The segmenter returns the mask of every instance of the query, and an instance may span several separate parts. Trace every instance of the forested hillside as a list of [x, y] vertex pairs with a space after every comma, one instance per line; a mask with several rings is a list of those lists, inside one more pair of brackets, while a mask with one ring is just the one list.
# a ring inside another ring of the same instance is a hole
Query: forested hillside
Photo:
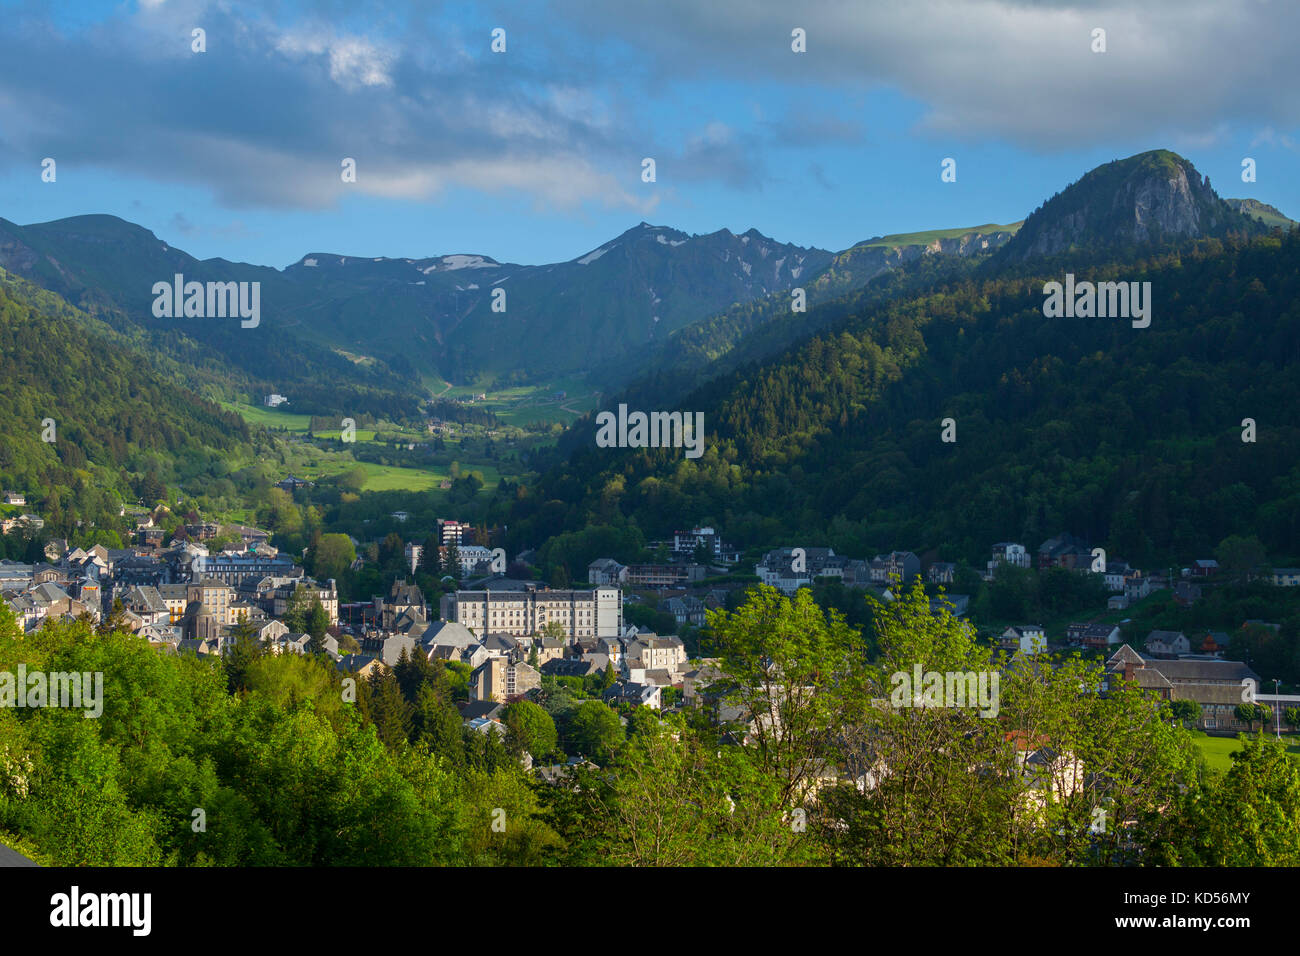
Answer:
[[[63, 500], [85, 517], [116, 516], [120, 501], [134, 502], [137, 487], [147, 473], [171, 477], [183, 458], [182, 468], [210, 472], [215, 464], [250, 446], [250, 434], [242, 419], [176, 384], [167, 364], [134, 347], [128, 339], [71, 307], [58, 297], [0, 271], [0, 404], [5, 410], [6, 425], [0, 448], [0, 485], [43, 499]], [[57, 525], [63, 517], [61, 508], [46, 501], [47, 519]]]
[[678, 330], [653, 349], [630, 372], [627, 361], [596, 363], [590, 378], [619, 396], [615, 401], [641, 402], [672, 401], [713, 377], [772, 356], [813, 333], [884, 300], [919, 291], [943, 279], [969, 273], [1011, 238], [1019, 224], [881, 237], [862, 242], [836, 255], [822, 272], [811, 274], [799, 283], [805, 294], [804, 311], [794, 311], [791, 291], [784, 290], [750, 301], [737, 303], [722, 312]]
[[[415, 417], [422, 390], [409, 376], [410, 364], [396, 360], [396, 370], [381, 361], [357, 362], [311, 341], [288, 306], [298, 295], [298, 286], [275, 269], [217, 259], [199, 260], [159, 240], [151, 231], [112, 216], [88, 215], [21, 227], [0, 218], [0, 267], [60, 296], [130, 337], [146, 343], [149, 353], [172, 358], [186, 385], [228, 398], [240, 393], [260, 396], [272, 391], [292, 392], [296, 409], [306, 413], [356, 416], [363, 413], [407, 419]], [[155, 282], [171, 282], [177, 273], [187, 281], [260, 282], [260, 321], [255, 328], [242, 328], [239, 319], [161, 318], [152, 315]], [[384, 357], [403, 355], [396, 347]]]
[[[717, 521], [741, 545], [768, 544], [798, 528], [801, 536], [856, 555], [899, 546], [977, 559], [998, 539], [1038, 541], [1066, 528], [1131, 561], [1158, 564], [1210, 548], [1229, 533], [1259, 534], [1274, 555], [1295, 557], [1300, 530], [1300, 238], [1293, 233], [1251, 240], [1209, 239], [1155, 251], [1124, 266], [1043, 260], [987, 278], [941, 283], [925, 294], [883, 303], [828, 329], [768, 364], [731, 373], [686, 397], [678, 407], [704, 411], [707, 436], [705, 456], [692, 462], [671, 451], [619, 451], [582, 443], [567, 468], [557, 469], [519, 506], [510, 531], [529, 542], [592, 523], [635, 523], [649, 537], [662, 536], [686, 520]], [[1149, 328], [1135, 330], [1127, 319], [1045, 319], [1043, 285], [1071, 268], [1084, 279], [1152, 282], [1153, 317]], [[941, 418], [955, 419], [957, 442], [941, 442]], [[1242, 443], [1242, 421], [1256, 421], [1257, 442]]]

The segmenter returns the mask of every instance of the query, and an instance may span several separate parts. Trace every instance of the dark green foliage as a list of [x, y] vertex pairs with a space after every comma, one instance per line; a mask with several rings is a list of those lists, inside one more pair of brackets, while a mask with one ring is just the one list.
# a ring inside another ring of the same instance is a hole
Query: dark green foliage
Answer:
[[[5, 410], [4, 442], [0, 442], [0, 484], [42, 501], [49, 532], [66, 537], [75, 527], [77, 518], [128, 534], [118, 517], [119, 504], [140, 497], [151, 503], [167, 493], [156, 467], [182, 458], [206, 471], [212, 463], [235, 452], [250, 441], [248, 429], [239, 417], [177, 385], [156, 361], [106, 326], [73, 309], [53, 295], [0, 272], [0, 404]], [[54, 443], [42, 441], [45, 419], [54, 419]]]
[[[611, 451], [584, 445], [515, 506], [510, 536], [531, 542], [596, 523], [634, 522], [647, 538], [664, 537], [696, 515], [713, 515], [736, 544], [759, 547], [783, 543], [792, 524], [843, 552], [862, 556], [893, 547], [940, 547], [946, 557], [981, 565], [995, 540], [1023, 540], [1032, 546], [1065, 529], [1133, 564], [1164, 566], [1207, 553], [1230, 534], [1257, 534], [1270, 555], [1291, 561], [1300, 524], [1300, 233], [1241, 244], [1210, 239], [1120, 268], [1112, 263], [1077, 278], [1152, 281], [1155, 313], [1150, 328], [1134, 329], [1123, 319], [1045, 319], [1042, 309], [1045, 276], [1014, 272], [979, 282], [964, 280], [872, 308], [765, 365], [725, 376], [674, 404], [705, 413], [706, 451], [698, 461], [664, 449]], [[957, 443], [940, 443], [940, 418], [957, 419]], [[1241, 420], [1257, 419], [1258, 442], [1241, 442]]]

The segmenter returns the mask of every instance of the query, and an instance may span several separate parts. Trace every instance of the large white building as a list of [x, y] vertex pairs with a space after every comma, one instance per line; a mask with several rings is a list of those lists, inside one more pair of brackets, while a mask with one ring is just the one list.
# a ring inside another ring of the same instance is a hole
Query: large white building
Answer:
[[486, 562], [490, 564], [493, 559], [492, 549], [478, 545], [458, 545], [457, 552], [462, 575], [470, 575], [476, 573], [480, 564]]
[[549, 622], [560, 622], [569, 638], [598, 637], [618, 637], [622, 631], [622, 591], [615, 587], [599, 587], [589, 590], [554, 590], [530, 582], [518, 587], [503, 587], [484, 590], [462, 590], [442, 597], [439, 616], [444, 620], [459, 623], [478, 636], [489, 634], [506, 634], [517, 637], [537, 635]]
[[1005, 563], [1015, 567], [1029, 568], [1031, 564], [1031, 557], [1026, 547], [1022, 544], [1011, 542], [998, 542], [992, 546], [992, 558], [987, 563], [984, 576], [985, 580], [992, 580], [999, 564]]

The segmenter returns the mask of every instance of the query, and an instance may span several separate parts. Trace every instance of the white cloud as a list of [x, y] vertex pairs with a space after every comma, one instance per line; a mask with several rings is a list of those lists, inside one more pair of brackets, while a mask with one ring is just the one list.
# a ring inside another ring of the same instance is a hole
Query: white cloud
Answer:
[[286, 32], [277, 39], [275, 49], [295, 59], [327, 56], [330, 78], [347, 90], [361, 87], [392, 86], [391, 68], [397, 57], [396, 52], [366, 38], [354, 35], [337, 35], [316, 31], [305, 33]]

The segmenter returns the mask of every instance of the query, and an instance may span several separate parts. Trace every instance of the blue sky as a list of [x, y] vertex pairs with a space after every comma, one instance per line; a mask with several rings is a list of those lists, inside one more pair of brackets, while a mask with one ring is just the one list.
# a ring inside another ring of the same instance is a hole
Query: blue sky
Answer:
[[[23, 224], [92, 212], [121, 215], [187, 252], [283, 267], [310, 252], [411, 257], [466, 252], [527, 264], [579, 257], [642, 220], [697, 233], [755, 228], [779, 240], [834, 249], [880, 234], [1017, 220], [1098, 163], [1163, 146], [1186, 155], [1225, 196], [1253, 196], [1300, 217], [1300, 86], [1291, 81], [1300, 5], [1259, 0], [1148, 0], [1136, 13], [1122, 4], [999, 0], [779, 4], [757, 0], [407, 4], [155, 2], [0, 5], [0, 216]], [[940, 161], [957, 159], [957, 183], [940, 182]], [[339, 179], [342, 158], [357, 159], [357, 183]], [[641, 159], [656, 158], [657, 183], [641, 182]], [[1257, 183], [1239, 179], [1246, 155], [1258, 162]], [[506, 53], [489, 50], [494, 27], [506, 29]], [[40, 181], [45, 156], [57, 160], [57, 182]], [[806, 30], [807, 53], [790, 50], [794, 27]], [[207, 52], [192, 52], [191, 30], [205, 29]], [[1096, 27], [1106, 29], [1106, 53], [1091, 51]]]

